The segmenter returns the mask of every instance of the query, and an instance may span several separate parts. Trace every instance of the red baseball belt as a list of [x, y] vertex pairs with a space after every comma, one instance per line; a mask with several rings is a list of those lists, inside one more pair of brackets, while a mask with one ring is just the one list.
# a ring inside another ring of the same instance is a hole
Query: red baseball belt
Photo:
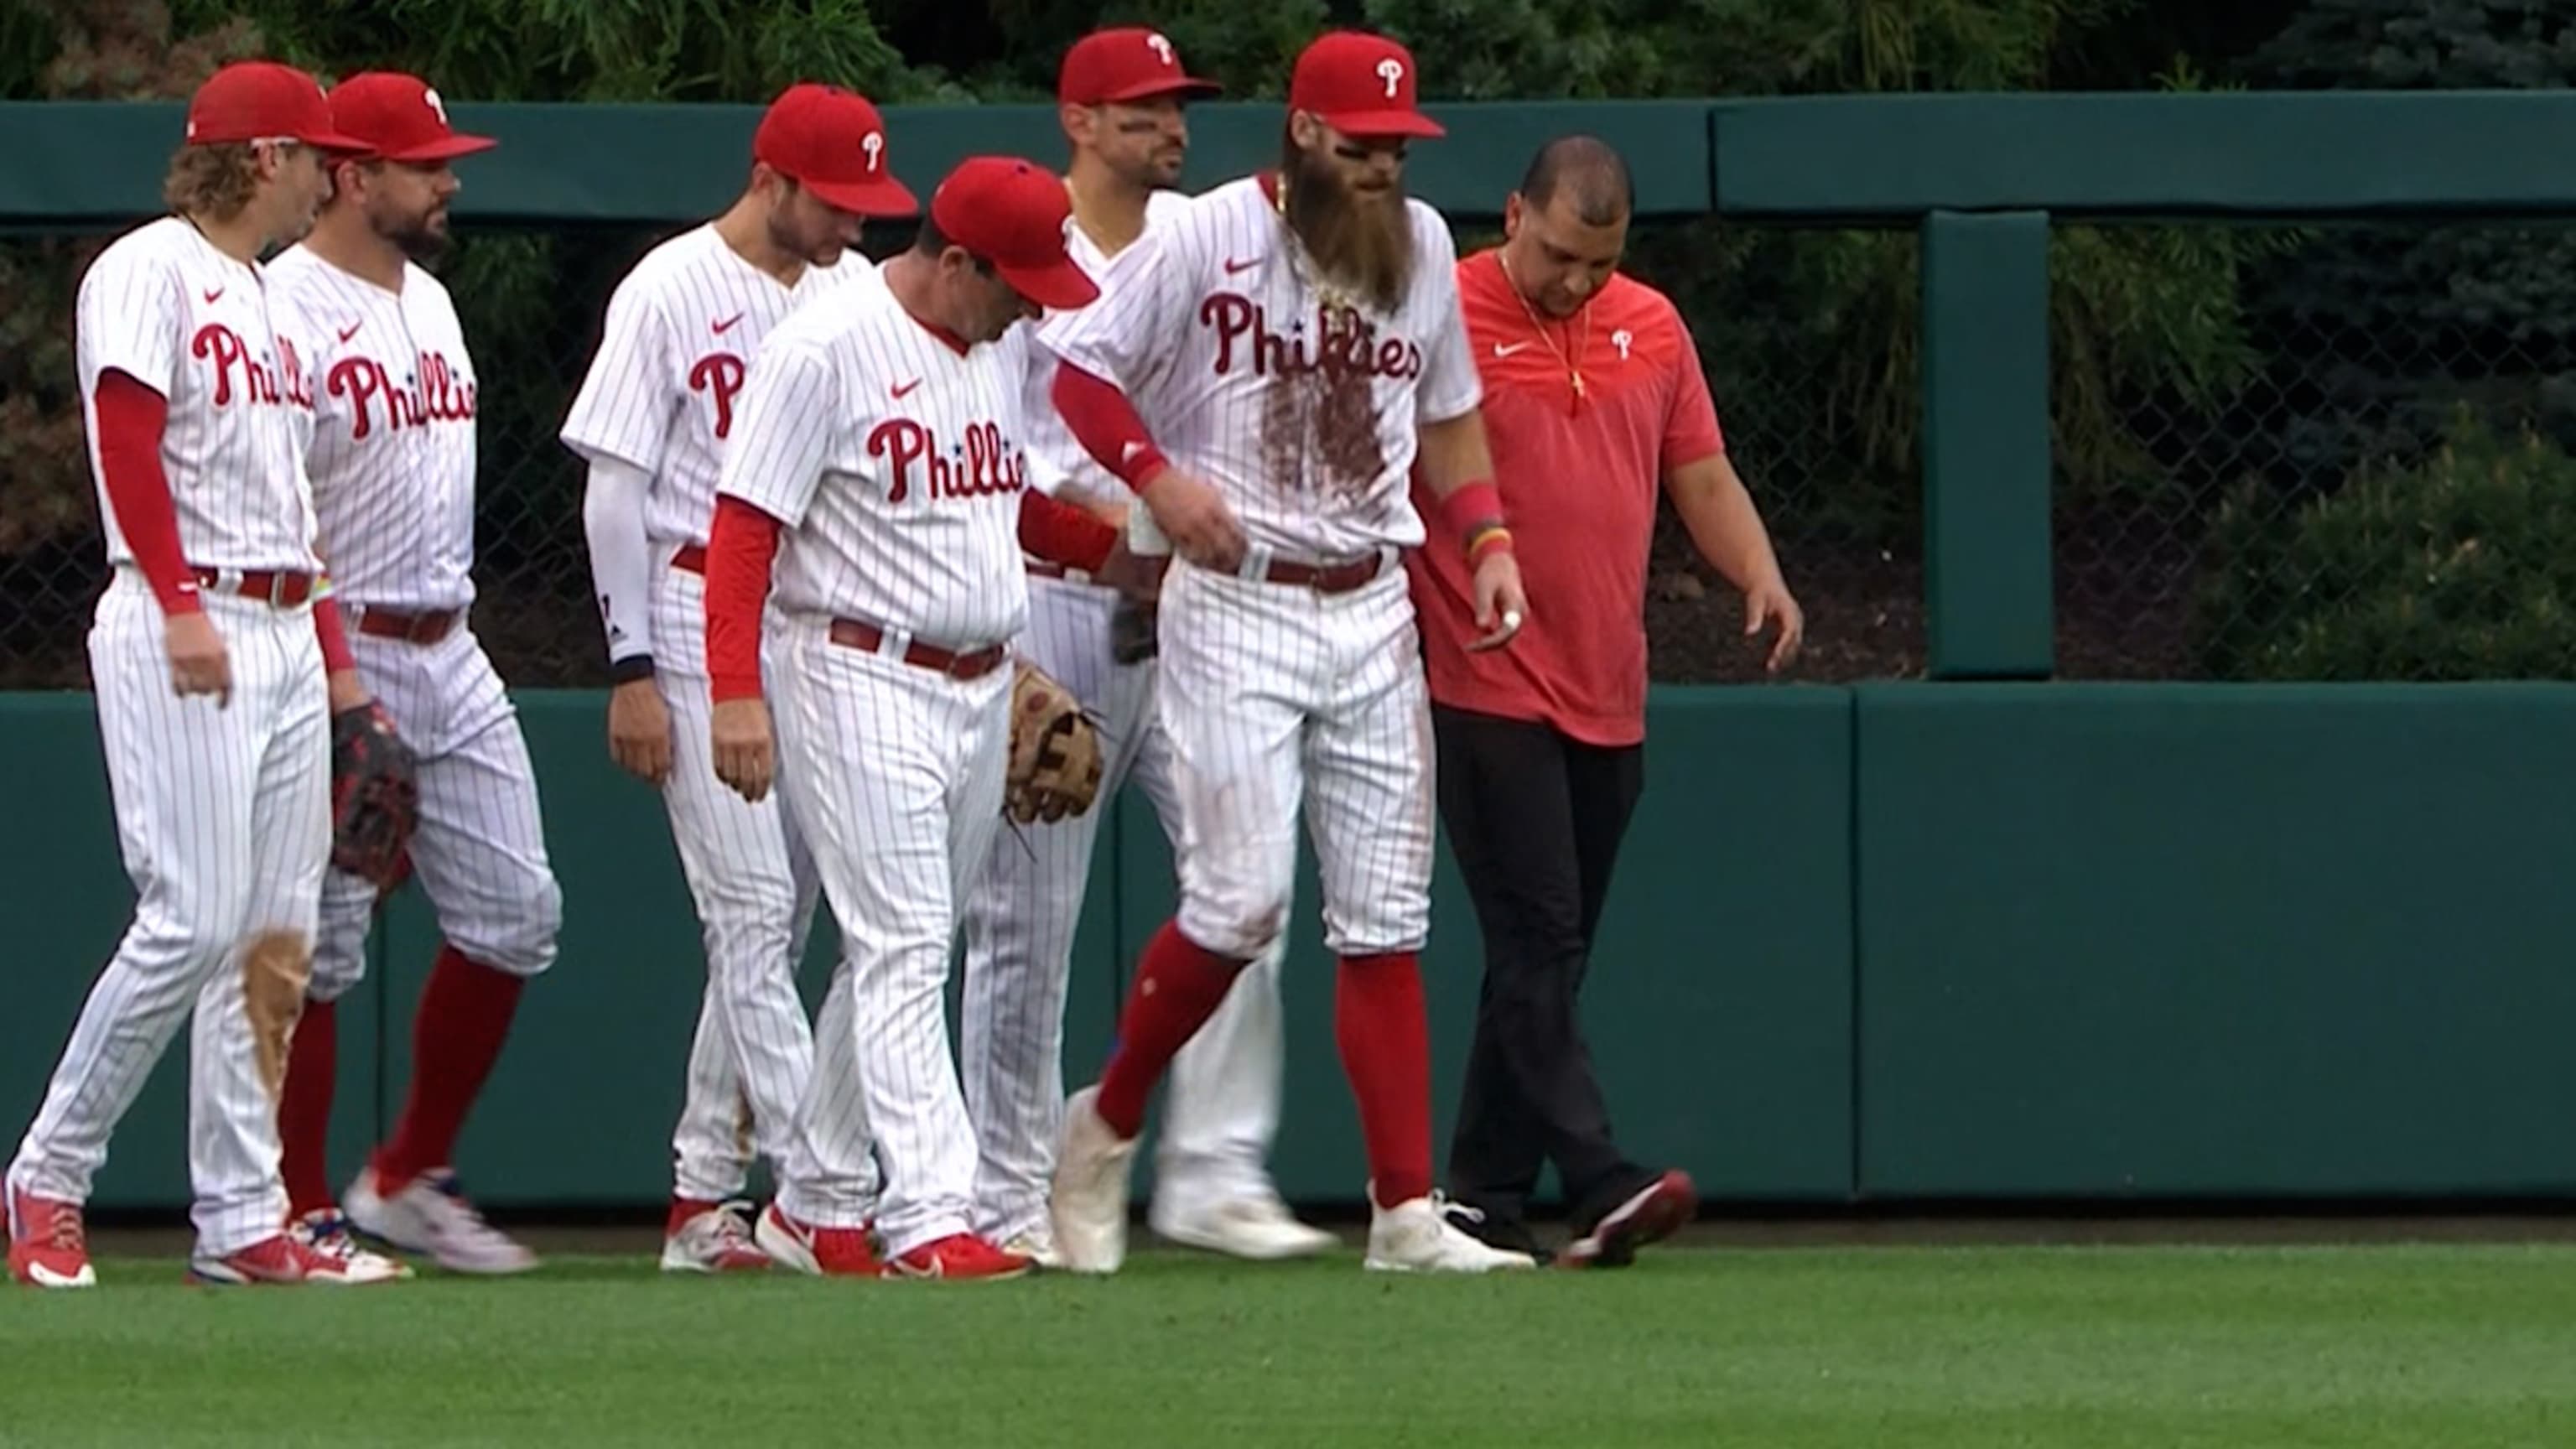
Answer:
[[461, 609], [409, 612], [370, 606], [358, 611], [357, 626], [359, 633], [375, 637], [395, 639], [423, 645], [433, 644], [445, 638], [464, 614]]
[[[961, 653], [914, 641], [907, 644], [900, 658], [906, 663], [962, 680], [980, 677], [1001, 666], [1010, 657], [1008, 648], [1000, 643]], [[886, 636], [882, 627], [864, 620], [843, 617], [832, 620], [828, 636], [833, 644], [873, 653], [880, 651]]]
[[311, 573], [265, 570], [234, 571], [192, 566], [190, 572], [201, 588], [269, 603], [275, 607], [290, 608], [302, 605], [313, 595], [317, 577]]

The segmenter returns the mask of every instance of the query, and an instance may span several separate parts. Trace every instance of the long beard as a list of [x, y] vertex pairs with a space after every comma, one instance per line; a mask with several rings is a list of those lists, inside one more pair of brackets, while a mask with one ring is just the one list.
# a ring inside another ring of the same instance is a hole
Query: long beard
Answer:
[[1344, 189], [1327, 164], [1302, 154], [1287, 191], [1286, 219], [1325, 275], [1383, 313], [1393, 313], [1401, 304], [1408, 286], [1414, 256], [1409, 215], [1401, 182], [1380, 193], [1366, 194]]

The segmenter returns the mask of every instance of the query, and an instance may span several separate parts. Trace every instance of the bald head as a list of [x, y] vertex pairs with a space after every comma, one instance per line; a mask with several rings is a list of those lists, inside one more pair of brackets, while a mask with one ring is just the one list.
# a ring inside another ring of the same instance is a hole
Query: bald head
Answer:
[[1592, 227], [1607, 227], [1626, 220], [1633, 206], [1633, 185], [1627, 165], [1616, 150], [1594, 136], [1574, 135], [1551, 140], [1535, 154], [1518, 190], [1525, 205], [1546, 212], [1562, 193], [1572, 218]]

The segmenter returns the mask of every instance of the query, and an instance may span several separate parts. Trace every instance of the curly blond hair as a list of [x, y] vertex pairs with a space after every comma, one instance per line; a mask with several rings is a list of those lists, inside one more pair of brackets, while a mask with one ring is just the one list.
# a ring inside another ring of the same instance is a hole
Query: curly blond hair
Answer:
[[162, 193], [164, 203], [174, 211], [204, 217], [217, 222], [229, 222], [242, 213], [255, 194], [259, 178], [254, 150], [248, 142], [183, 146], [173, 155], [166, 173]]

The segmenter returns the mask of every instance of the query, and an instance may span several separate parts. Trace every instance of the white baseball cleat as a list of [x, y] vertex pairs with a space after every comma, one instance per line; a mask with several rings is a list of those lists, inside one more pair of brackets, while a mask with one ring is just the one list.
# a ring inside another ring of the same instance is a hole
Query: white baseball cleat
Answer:
[[334, 1209], [315, 1209], [290, 1222], [287, 1236], [317, 1257], [340, 1263], [350, 1282], [364, 1282], [413, 1278], [416, 1272], [408, 1263], [364, 1249], [356, 1240], [344, 1215]]
[[1387, 1208], [1374, 1208], [1364, 1268], [1374, 1271], [1479, 1273], [1500, 1270], [1536, 1268], [1532, 1255], [1493, 1248], [1450, 1224], [1437, 1193]]
[[712, 1274], [767, 1271], [773, 1264], [770, 1255], [755, 1244], [752, 1227], [746, 1216], [750, 1203], [733, 1200], [702, 1209], [668, 1228], [660, 1265], [662, 1272]]
[[1149, 1212], [1149, 1224], [1157, 1235], [1175, 1243], [1250, 1260], [1265, 1261], [1317, 1255], [1336, 1247], [1339, 1241], [1333, 1234], [1298, 1221], [1275, 1192], [1264, 1190], [1214, 1199], [1184, 1200], [1184, 1206], [1174, 1207], [1159, 1192]]
[[291, 1232], [278, 1234], [242, 1250], [219, 1257], [203, 1253], [192, 1256], [188, 1273], [195, 1283], [222, 1286], [295, 1285], [352, 1286], [394, 1281], [407, 1272], [392, 1260], [369, 1252], [341, 1255], [310, 1247]]
[[1005, 1253], [1029, 1259], [1038, 1268], [1048, 1270], [1061, 1269], [1066, 1265], [1056, 1245], [1051, 1226], [1042, 1222], [1010, 1238], [1001, 1245]]
[[372, 1167], [362, 1171], [343, 1197], [342, 1208], [355, 1230], [408, 1252], [427, 1256], [451, 1272], [479, 1275], [501, 1275], [525, 1272], [539, 1265], [535, 1253], [489, 1226], [458, 1188], [451, 1169], [433, 1169], [387, 1197]]
[[1052, 1184], [1050, 1208], [1055, 1243], [1064, 1268], [1075, 1272], [1104, 1274], [1116, 1272], [1123, 1262], [1128, 1224], [1129, 1174], [1136, 1142], [1120, 1139], [1095, 1109], [1099, 1089], [1096, 1084], [1072, 1094], [1066, 1102], [1064, 1131]]

